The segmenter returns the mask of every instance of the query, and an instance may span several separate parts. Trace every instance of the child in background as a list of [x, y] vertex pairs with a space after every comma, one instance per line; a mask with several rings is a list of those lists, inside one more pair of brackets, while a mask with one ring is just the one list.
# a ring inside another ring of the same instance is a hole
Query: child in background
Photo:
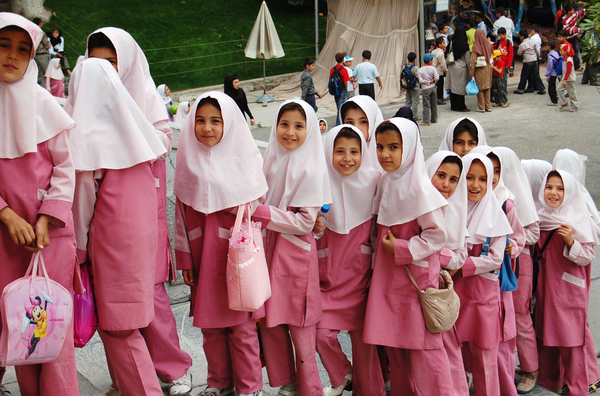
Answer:
[[59, 58], [55, 58], [50, 60], [48, 67], [45, 73], [46, 81], [46, 88], [53, 96], [62, 98], [66, 98], [65, 94], [64, 79], [64, 75], [62, 71]]
[[348, 75], [350, 79], [347, 84], [347, 100], [356, 95], [355, 91], [354, 84], [357, 80], [353, 69], [351, 69], [353, 58], [348, 55], [347, 54], [344, 58], [344, 66], [346, 69], [348, 73]]
[[263, 170], [269, 187], [264, 204], [258, 207], [254, 215], [255, 221], [261, 221], [266, 231], [265, 251], [270, 273], [272, 296], [265, 304], [266, 312], [265, 318], [261, 320], [261, 336], [269, 381], [272, 387], [280, 387], [279, 395], [321, 396], [323, 392], [316, 361], [316, 325], [322, 316], [317, 249], [312, 231], [321, 206], [332, 202], [327, 167], [316, 116], [310, 106], [305, 101], [291, 100], [283, 103], [279, 110], [271, 131], [270, 144], [264, 156]]
[[[415, 86], [411, 89], [405, 89], [406, 96], [405, 101], [405, 106], [410, 107], [414, 115], [418, 114], [418, 106], [420, 97], [420, 93], [418, 73], [419, 68], [415, 63], [417, 56], [415, 52], [410, 52], [407, 57], [408, 63], [404, 65], [404, 69], [408, 69], [411, 73], [416, 81]], [[418, 115], [414, 120], [419, 120]]]
[[547, 50], [549, 51], [548, 56], [547, 70], [545, 74], [546, 80], [548, 83], [548, 93], [551, 101], [547, 106], [558, 106], [558, 98], [557, 93], [556, 82], [558, 74], [557, 73], [556, 68], [559, 62], [562, 62], [560, 55], [556, 50], [557, 42], [555, 41], [551, 41], [548, 43]]
[[[329, 375], [331, 386], [323, 389], [326, 396], [338, 396], [351, 387], [357, 395], [385, 396], [385, 389], [376, 346], [363, 343], [364, 316], [367, 302], [368, 284], [371, 277], [371, 235], [372, 221], [371, 206], [381, 174], [371, 164], [365, 139], [356, 127], [344, 125], [331, 129], [325, 141], [325, 152], [333, 199], [324, 234], [317, 242], [323, 316], [317, 324], [317, 351]], [[340, 330], [348, 330], [352, 341], [353, 361], [352, 366], [341, 348], [337, 337]], [[323, 230], [315, 228], [317, 232]]]
[[576, 90], [575, 86], [576, 76], [575, 70], [573, 64], [573, 54], [567, 45], [564, 44], [560, 46], [560, 54], [563, 58], [563, 63], [562, 74], [557, 91], [559, 101], [561, 105], [560, 110], [567, 110], [571, 112], [578, 112], [578, 104]]
[[502, 84], [500, 85], [501, 91], [506, 98], [507, 94], [507, 79], [509, 75], [512, 77], [513, 70], [514, 50], [513, 44], [511, 40], [507, 37], [507, 33], [506, 28], [500, 27], [497, 32], [498, 34], [498, 39], [493, 45], [493, 50], [501, 50], [501, 58], [504, 63], [505, 69], [504, 67], [503, 75]]
[[[262, 158], [249, 130], [245, 118], [232, 98], [220, 92], [211, 91], [200, 96], [190, 111], [195, 115], [187, 119], [180, 136], [180, 146], [173, 194], [177, 197], [176, 218], [176, 249], [178, 269], [183, 270], [184, 281], [192, 288], [190, 315], [194, 317], [194, 326], [202, 329], [203, 345], [208, 364], [208, 387], [199, 394], [205, 396], [215, 396], [233, 394], [233, 386], [239, 395], [262, 395], [262, 375], [259, 343], [255, 327], [255, 320], [264, 316], [264, 308], [251, 312], [230, 311], [228, 303], [226, 271], [229, 242], [229, 231], [234, 225], [238, 207], [249, 202], [254, 210], [268, 189], [262, 170]], [[244, 161], [234, 161], [233, 158], [244, 158]]]
[[325, 142], [326, 136], [328, 133], [328, 124], [326, 120], [324, 119], [319, 119], [319, 130], [324, 142]]
[[445, 150], [454, 152], [462, 157], [470, 152], [475, 147], [478, 145], [487, 145], [484, 129], [475, 119], [467, 117], [457, 119], [449, 125], [446, 131], [445, 137], [440, 146], [439, 151]]
[[468, 256], [462, 268], [454, 277], [456, 291], [461, 300], [460, 312], [456, 325], [459, 338], [463, 343], [463, 354], [466, 371], [473, 373], [474, 390], [476, 395], [500, 395], [500, 388], [498, 366], [498, 349], [500, 338], [500, 319], [498, 310], [500, 305], [500, 288], [496, 271], [502, 264], [506, 246], [506, 235], [513, 233], [510, 225], [493, 191], [494, 168], [490, 159], [480, 153], [470, 153], [462, 158], [466, 175], [468, 194], [467, 228], [469, 234], [467, 238]]
[[316, 65], [315, 60], [311, 58], [306, 58], [304, 61], [305, 68], [301, 75], [300, 79], [301, 93], [301, 99], [304, 100], [310, 104], [316, 114], [318, 109], [316, 103], [316, 98], [322, 98], [316, 89], [312, 77], [312, 72]]
[[436, 41], [437, 46], [432, 52], [435, 56], [431, 64], [436, 68], [439, 78], [439, 79], [436, 85], [437, 95], [437, 105], [445, 105], [444, 98], [444, 78], [448, 70], [445, 59], [446, 54], [447, 38], [445, 41], [443, 38], [439, 37]]
[[477, 23], [471, 19], [468, 19], [466, 23], [466, 30], [467, 40], [469, 47], [469, 51], [472, 51], [472, 48], [475, 41], [475, 36]]
[[494, 99], [494, 107], [508, 107], [511, 103], [507, 100], [506, 91], [503, 87], [503, 83], [505, 71], [505, 64], [502, 58], [500, 50], [494, 50], [491, 57], [493, 62], [491, 66], [492, 70], [492, 95]]
[[189, 102], [185, 101], [187, 102], [180, 102], [175, 115], [175, 122], [178, 123], [183, 126], [184, 122], [188, 115], [191, 107]]
[[170, 96], [171, 92], [169, 88], [166, 84], [162, 84], [157, 87], [157, 91], [164, 103], [167, 113], [169, 120], [169, 121], [174, 122], [174, 120], [173, 116], [169, 110], [169, 107], [174, 104], [174, 102]]
[[[2, 123], [0, 127], [0, 139], [4, 142], [0, 146], [0, 291], [4, 289], [8, 284], [24, 276], [31, 261], [32, 253], [42, 249], [49, 277], [59, 283], [72, 293], [76, 266], [75, 236], [71, 209], [75, 180], [73, 161], [68, 142], [68, 131], [76, 125], [46, 90], [37, 85], [38, 71], [34, 59], [35, 51], [42, 39], [44, 33], [39, 27], [21, 16], [11, 13], [0, 13], [0, 104], [4, 110]], [[21, 394], [47, 396], [59, 394], [70, 396], [79, 395], [78, 376], [76, 367], [72, 326], [70, 326], [63, 346], [56, 359], [50, 363], [35, 364], [36, 351], [30, 358], [30, 364], [14, 366]], [[0, 366], [0, 394], [11, 395], [1, 383], [6, 369]]]
[[443, 196], [433, 186], [426, 172], [418, 128], [413, 122], [402, 118], [394, 118], [377, 126], [376, 132], [378, 159], [386, 173], [380, 178], [372, 211], [378, 215], [377, 222], [378, 235], [375, 260], [365, 319], [364, 341], [369, 344], [385, 346], [390, 362], [391, 394], [395, 396], [404, 395], [410, 390], [415, 394], [452, 395], [451, 374], [447, 355], [443, 345], [441, 333], [435, 334], [427, 331], [416, 290], [408, 275], [410, 269], [420, 289], [439, 288], [439, 252], [447, 241], [446, 228], [442, 208], [448, 204]]
[[421, 84], [422, 91], [421, 91], [423, 103], [423, 121], [418, 125], [425, 126], [429, 126], [433, 123], [437, 123], [437, 95], [435, 87], [439, 77], [436, 68], [432, 66], [432, 62], [436, 55], [430, 53], [426, 53], [423, 58], [424, 64], [418, 71], [419, 80]]

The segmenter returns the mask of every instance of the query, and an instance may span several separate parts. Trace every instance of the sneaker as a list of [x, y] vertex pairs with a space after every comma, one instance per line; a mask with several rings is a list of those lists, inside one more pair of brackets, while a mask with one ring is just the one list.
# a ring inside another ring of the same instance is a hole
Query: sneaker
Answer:
[[492, 111], [491, 107], [490, 109], [485, 109], [485, 112], [492, 112]]
[[592, 86], [596, 86], [596, 87], [600, 86], [600, 82], [593, 82], [589, 84]]
[[0, 396], [11, 396], [11, 394], [9, 390], [2, 384], [0, 382]]
[[506, 108], [510, 106], [511, 102], [509, 101], [508, 101], [502, 104], [503, 109], [504, 108]]
[[523, 91], [519, 90], [515, 90], [514, 92], [513, 90], [513, 94], [518, 94], [520, 95], [526, 93]]
[[567, 110], [569, 109], [569, 105], [567, 104], [565, 104], [561, 106], [559, 110], [562, 111]]
[[480, 113], [483, 113], [487, 110], [481, 109], [477, 109], [476, 111]]
[[569, 108], [569, 112], [577, 112], [578, 110], [578, 108]]
[[189, 369], [183, 377], [171, 382], [169, 385], [169, 392], [170, 396], [183, 395], [187, 394], [191, 391], [192, 387], [192, 376]]
[[549, 106], [558, 106], [558, 103], [550, 102], [546, 104]]
[[345, 390], [352, 391], [352, 370], [345, 377], [343, 382], [340, 386], [334, 387], [328, 386], [323, 388], [323, 392], [324, 396], [338, 396], [342, 395]]
[[501, 107], [503, 104], [499, 102], [498, 103], [494, 103], [493, 106], [494, 107]]
[[299, 394], [297, 390], [297, 384], [295, 381], [294, 383], [286, 385], [280, 387], [278, 392], [276, 396], [299, 396]]
[[104, 393], [105, 396], [121, 396], [121, 391], [118, 390], [114, 385], [115, 384], [111, 384], [107, 390]]
[[537, 384], [538, 371], [534, 372], [522, 372], [520, 381], [517, 386], [517, 391], [519, 394], [523, 394], [531, 392]]
[[219, 396], [234, 395], [234, 389], [233, 387], [224, 389], [213, 388], [207, 387], [206, 389], [200, 392], [197, 396]]

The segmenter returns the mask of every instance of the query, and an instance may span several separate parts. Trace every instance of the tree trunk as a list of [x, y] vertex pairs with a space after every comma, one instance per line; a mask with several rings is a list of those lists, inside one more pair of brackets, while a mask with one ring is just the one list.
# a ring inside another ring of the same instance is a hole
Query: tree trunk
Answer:
[[10, 0], [11, 11], [15, 13], [19, 14], [31, 20], [37, 17], [42, 19], [43, 22], [50, 22], [51, 12], [45, 9], [43, 5], [44, 0]]

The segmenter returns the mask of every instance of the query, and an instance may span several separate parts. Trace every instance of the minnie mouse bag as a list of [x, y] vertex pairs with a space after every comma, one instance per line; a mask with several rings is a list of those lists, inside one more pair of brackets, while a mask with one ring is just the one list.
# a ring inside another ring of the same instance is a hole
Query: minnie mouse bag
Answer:
[[[0, 308], [2, 319], [2, 332], [0, 338], [0, 366], [20, 365], [46, 363], [53, 361], [61, 350], [71, 323], [73, 314], [73, 304], [71, 293], [58, 283], [49, 279], [45, 266], [41, 250], [33, 254], [29, 267], [24, 277], [13, 282], [6, 286], [0, 298]], [[40, 269], [41, 277], [38, 273], [38, 265]]]

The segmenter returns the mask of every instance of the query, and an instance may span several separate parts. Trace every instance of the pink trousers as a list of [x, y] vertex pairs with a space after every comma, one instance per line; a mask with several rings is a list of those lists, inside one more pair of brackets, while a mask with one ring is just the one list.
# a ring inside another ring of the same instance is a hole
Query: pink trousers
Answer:
[[501, 396], [517, 396], [518, 394], [515, 383], [515, 374], [516, 358], [515, 354], [516, 342], [516, 337], [506, 341], [500, 341], [498, 351], [498, 368], [500, 387], [500, 392]]
[[151, 356], [145, 341], [138, 329], [133, 330], [115, 331], [106, 331], [98, 329], [99, 334], [103, 342], [108, 363], [109, 370], [115, 383], [124, 396], [135, 396], [139, 395], [162, 396], [163, 393], [156, 376]]
[[532, 320], [530, 313], [523, 313], [515, 312], [517, 331], [516, 343], [521, 370], [528, 372], [534, 372], [538, 370], [539, 366], [538, 359], [537, 342]]
[[183, 377], [187, 371], [192, 365], [192, 360], [189, 354], [180, 348], [175, 318], [171, 309], [168, 295], [166, 291], [164, 283], [155, 284], [154, 304], [155, 317], [146, 328], [140, 329], [141, 334], [145, 340], [153, 362], [156, 373], [162, 382], [169, 383]]
[[561, 361], [564, 368], [564, 380], [569, 388], [568, 396], [588, 396], [587, 363], [585, 346], [571, 347], [550, 347], [544, 346], [541, 341], [538, 346], [540, 364], [538, 381], [540, 385], [554, 392], [560, 390], [563, 385], [563, 381], [561, 373]]
[[500, 388], [498, 368], [498, 349], [484, 349], [479, 347], [473, 343], [463, 343], [462, 353], [466, 371], [473, 373], [473, 383], [476, 396], [500, 396]]
[[442, 334], [444, 346], [448, 357], [454, 390], [456, 396], [469, 396], [469, 391], [466, 374], [464, 366], [460, 343], [454, 326], [452, 329]]
[[344, 378], [352, 368], [353, 390], [353, 396], [385, 396], [385, 386], [382, 375], [376, 346], [363, 343], [363, 330], [349, 331], [352, 344], [352, 364], [348, 360], [340, 345], [338, 338], [339, 330], [321, 329], [317, 327], [316, 349], [327, 372], [328, 372], [331, 384], [335, 387], [342, 385]]
[[432, 395], [449, 396], [454, 395], [454, 390], [452, 386], [450, 368], [447, 354], [444, 348], [424, 350], [414, 350], [387, 347], [386, 349], [390, 363], [391, 396], [403, 396], [410, 395], [421, 396]]
[[600, 379], [600, 372], [597, 359], [594, 340], [588, 323], [586, 327], [585, 338], [586, 357], [587, 363], [586, 361], [588, 380], [588, 384], [590, 385], [594, 383]]
[[250, 319], [239, 325], [226, 328], [201, 328], [203, 335], [203, 348], [206, 355], [208, 366], [208, 375], [207, 382], [209, 387], [222, 389], [235, 386], [237, 392], [243, 394], [251, 394], [263, 388], [262, 369], [260, 359], [260, 349], [255, 320]]
[[74, 348], [73, 339], [73, 331], [71, 326], [60, 353], [54, 361], [50, 363], [15, 366], [16, 374], [20, 390], [22, 396], [50, 396], [59, 395], [74, 396], [79, 395], [79, 390]]
[[[322, 396], [323, 390], [319, 375], [316, 359], [316, 325], [301, 327], [289, 325], [280, 325], [270, 328], [266, 327], [266, 322], [261, 319], [261, 333], [264, 355], [269, 380], [271, 387], [278, 387], [297, 382], [299, 396]], [[294, 348], [296, 355], [294, 360]]]

